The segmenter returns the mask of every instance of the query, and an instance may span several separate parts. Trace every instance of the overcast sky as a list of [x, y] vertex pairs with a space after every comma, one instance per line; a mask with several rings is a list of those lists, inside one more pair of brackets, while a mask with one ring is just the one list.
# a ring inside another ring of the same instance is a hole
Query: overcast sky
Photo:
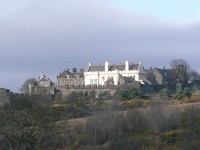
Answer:
[[160, 0], [65, 0], [0, 0], [0, 87], [8, 88], [16, 92], [18, 91], [25, 80], [31, 77], [37, 78], [42, 71], [55, 82], [58, 74], [66, 68], [87, 68], [89, 61], [93, 64], [103, 63], [107, 60], [113, 63], [120, 63], [126, 60], [133, 62], [143, 61], [143, 64], [148, 70], [149, 66], [162, 68], [164, 66], [169, 67], [170, 60], [178, 58], [185, 59], [195, 70], [200, 71], [200, 61], [199, 57], [200, 53], [199, 49], [200, 47], [200, 0], [168, 0], [164, 2]]

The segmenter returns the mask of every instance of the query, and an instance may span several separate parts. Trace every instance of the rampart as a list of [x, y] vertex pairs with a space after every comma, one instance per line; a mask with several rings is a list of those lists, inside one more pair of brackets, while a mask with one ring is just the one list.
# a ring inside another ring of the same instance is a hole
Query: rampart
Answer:
[[71, 94], [69, 93], [75, 92], [80, 93], [78, 92], [83, 92], [83, 93], [87, 92], [89, 93], [93, 91], [95, 91], [96, 98], [101, 92], [104, 92], [109, 91], [109, 92], [111, 95], [112, 97], [116, 91], [116, 90], [118, 86], [114, 86], [114, 85], [112, 86], [58, 86], [54, 87], [61, 93], [62, 98], [63, 98], [67, 96]]

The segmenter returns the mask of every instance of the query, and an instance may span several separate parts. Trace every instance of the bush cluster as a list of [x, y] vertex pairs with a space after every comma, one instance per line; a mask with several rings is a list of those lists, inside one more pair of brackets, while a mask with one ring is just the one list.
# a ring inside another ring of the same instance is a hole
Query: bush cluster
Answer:
[[185, 87], [187, 88], [183, 88], [185, 89], [181, 92], [176, 92], [175, 97], [177, 99], [181, 99], [185, 97], [190, 98], [192, 96], [192, 92], [189, 88]]
[[123, 100], [127, 100], [137, 98], [143, 98], [144, 96], [144, 94], [138, 89], [134, 87], [128, 87], [121, 89], [122, 88], [117, 89], [116, 94], [119, 98]]

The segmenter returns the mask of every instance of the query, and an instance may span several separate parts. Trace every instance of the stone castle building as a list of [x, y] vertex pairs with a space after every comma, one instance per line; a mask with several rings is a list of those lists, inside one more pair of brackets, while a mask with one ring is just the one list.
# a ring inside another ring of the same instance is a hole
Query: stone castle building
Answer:
[[29, 84], [29, 94], [49, 94], [53, 95], [55, 94], [55, 90], [53, 82], [42, 72], [40, 76], [39, 76], [36, 84]]
[[52, 83], [50, 79], [51, 78], [49, 78], [42, 72], [40, 76], [39, 78], [38, 76], [38, 80], [37, 85], [41, 87], [48, 87], [52, 85]]
[[74, 67], [71, 73], [69, 69], [66, 70], [66, 69], [61, 73], [57, 76], [57, 84], [58, 86], [73, 87], [77, 87], [81, 86], [81, 87], [85, 85], [84, 76], [84, 69], [80, 69], [79, 73], [78, 71], [77, 73], [77, 69], [75, 68]]
[[112, 64], [107, 61], [103, 64], [97, 65], [92, 65], [90, 62], [87, 69], [84, 73], [84, 69], [80, 69], [78, 72], [74, 67], [71, 72], [70, 69], [66, 69], [62, 72], [57, 75], [57, 81], [54, 85], [51, 81], [47, 76], [42, 73], [38, 79], [37, 85], [29, 85], [29, 93], [38, 93], [46, 89], [45, 91], [46, 93], [54, 95], [56, 91], [66, 91], [64, 92], [75, 90], [87, 90], [91, 89], [91, 90], [99, 88], [99, 89], [108, 88], [112, 88], [119, 85], [132, 84], [139, 84], [143, 87], [147, 86], [146, 87], [150, 86], [154, 88], [155, 87], [158, 89], [157, 87], [163, 88], [163, 86], [170, 85], [174, 86], [177, 82], [177, 77], [173, 69], [167, 69], [163, 68], [163, 69], [156, 68], [144, 69], [142, 62], [135, 63], [131, 63], [128, 61], [126, 61], [122, 64]]
[[151, 84], [156, 85], [162, 85], [176, 83], [178, 79], [178, 77], [176, 75], [175, 71], [172, 69], [167, 69], [163, 68], [163, 69], [158, 68], [154, 67], [156, 68], [151, 68], [148, 70], [146, 70], [147, 74], [147, 78], [150, 82]]

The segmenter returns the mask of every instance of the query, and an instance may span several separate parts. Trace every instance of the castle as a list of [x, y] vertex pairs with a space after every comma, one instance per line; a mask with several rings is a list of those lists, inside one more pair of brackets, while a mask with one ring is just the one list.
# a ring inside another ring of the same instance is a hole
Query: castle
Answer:
[[38, 93], [45, 89], [46, 93], [54, 95], [56, 90], [65, 91], [66, 94], [66, 89], [79, 89], [92, 88], [90, 89], [99, 88], [105, 88], [123, 85], [128, 84], [132, 84], [136, 83], [142, 85], [164, 85], [176, 82], [177, 78], [173, 70], [169, 69], [162, 68], [164, 69], [155, 68], [145, 69], [142, 62], [134, 63], [127, 61], [123, 63], [117, 64], [112, 64], [106, 60], [105, 63], [98, 65], [94, 65], [90, 63], [89, 64], [85, 72], [83, 68], [78, 71], [74, 67], [71, 72], [70, 69], [66, 69], [62, 72], [58, 74], [57, 78], [57, 82], [55, 84], [51, 82], [51, 80], [42, 73], [38, 80], [37, 85], [29, 85], [29, 93]]

